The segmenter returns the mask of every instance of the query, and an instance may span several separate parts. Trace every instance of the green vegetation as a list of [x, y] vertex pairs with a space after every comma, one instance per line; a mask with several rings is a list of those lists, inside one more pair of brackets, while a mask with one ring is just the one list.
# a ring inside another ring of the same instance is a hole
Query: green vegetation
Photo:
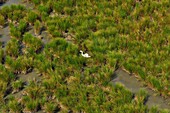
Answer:
[[0, 27], [3, 27], [5, 23], [5, 19], [3, 15], [0, 15]]
[[16, 57], [14, 58], [18, 57], [19, 53], [19, 42], [15, 39], [11, 39], [7, 44], [5, 49], [6, 55], [8, 55], [12, 57]]
[[[132, 93], [120, 84], [114, 86], [110, 83], [114, 71], [118, 68], [123, 68], [130, 72], [135, 74], [149, 87], [164, 96], [170, 96], [170, 56], [170, 27], [169, 0], [158, 1], [152, 0], [97, 0], [88, 1], [78, 0], [58, 0], [54, 3], [53, 0], [28, 0], [28, 2], [33, 3], [33, 10], [20, 5], [5, 6], [0, 11], [0, 26], [4, 26], [5, 22], [10, 28], [10, 35], [11, 39], [6, 44], [5, 49], [0, 48], [0, 111], [9, 112], [36, 112], [42, 110], [49, 113], [60, 112], [76, 112], [99, 113], [109, 112], [118, 113], [126, 112], [133, 113], [142, 113], [169, 112], [164, 110], [160, 110], [156, 107], [149, 109], [145, 104], [147, 97], [146, 92], [142, 90], [134, 96]], [[26, 74], [33, 71], [37, 73], [41, 79], [30, 81], [25, 85], [19, 78], [19, 74]], [[17, 100], [10, 96], [13, 93], [20, 93], [21, 89], [25, 93]], [[80, 49], [90, 54], [91, 58], [84, 58], [79, 53]], [[46, 44], [41, 39], [36, 36], [41, 34], [42, 32], [46, 32], [47, 36], [42, 38], [47, 39]], [[33, 30], [33, 35], [30, 31]]]
[[34, 22], [34, 31], [36, 35], [39, 35], [41, 31], [41, 24], [39, 20], [36, 20], [35, 24]]

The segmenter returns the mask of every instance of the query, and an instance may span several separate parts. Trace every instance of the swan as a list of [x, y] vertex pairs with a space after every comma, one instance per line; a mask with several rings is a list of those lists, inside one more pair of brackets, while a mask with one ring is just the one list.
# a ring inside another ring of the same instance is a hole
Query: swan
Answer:
[[85, 55], [81, 49], [80, 52], [82, 56], [87, 58], [92, 57], [87, 54], [89, 53], [85, 53]]

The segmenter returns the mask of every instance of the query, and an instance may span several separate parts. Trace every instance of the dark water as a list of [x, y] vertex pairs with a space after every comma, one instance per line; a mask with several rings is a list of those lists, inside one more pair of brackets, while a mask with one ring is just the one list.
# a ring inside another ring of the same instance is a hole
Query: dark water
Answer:
[[166, 109], [170, 110], [170, 98], [168, 98], [166, 99], [158, 95], [155, 94], [157, 93], [152, 90], [143, 86], [141, 82], [137, 80], [137, 79], [134, 75], [130, 75], [126, 72], [121, 69], [119, 69], [115, 72], [114, 77], [112, 81], [113, 84], [120, 83], [122, 84], [133, 93], [136, 93], [140, 91], [140, 89], [144, 89], [148, 94], [149, 96], [147, 102], [146, 100], [146, 105], [150, 108], [154, 106], [158, 106], [159, 108]]

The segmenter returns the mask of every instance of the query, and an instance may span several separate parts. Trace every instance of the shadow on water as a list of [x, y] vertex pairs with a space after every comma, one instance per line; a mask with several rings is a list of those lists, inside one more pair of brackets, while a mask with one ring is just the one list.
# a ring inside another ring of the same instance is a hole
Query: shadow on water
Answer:
[[141, 90], [139, 89], [144, 89], [148, 94], [148, 98], [145, 104], [150, 108], [154, 106], [157, 106], [162, 109], [168, 109], [169, 111], [170, 107], [170, 98], [168, 98], [166, 99], [161, 96], [155, 94], [157, 93], [152, 90], [146, 87], [144, 87], [142, 83], [138, 80], [137, 79], [135, 76], [131, 75], [128, 74], [128, 73], [121, 69], [117, 69], [119, 70], [115, 71], [115, 73], [114, 73], [112, 81], [111, 81], [113, 84], [120, 83], [123, 85], [133, 93], [135, 94], [139, 92]]

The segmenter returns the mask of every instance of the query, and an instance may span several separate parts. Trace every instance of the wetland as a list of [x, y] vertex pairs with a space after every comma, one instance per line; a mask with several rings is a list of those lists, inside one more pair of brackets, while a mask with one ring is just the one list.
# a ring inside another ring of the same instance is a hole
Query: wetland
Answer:
[[[170, 15], [168, 12], [169, 7], [165, 1], [158, 2], [148, 1], [135, 1], [131, 0], [123, 2], [119, 1], [76, 1], [60, 0], [55, 2], [52, 0], [43, 1], [33, 0], [28, 1], [24, 0], [9, 0], [0, 5], [0, 31], [0, 102], [0, 111], [5, 112], [12, 112], [21, 113], [34, 112], [38, 113], [75, 112], [100, 113], [105, 112], [129, 112], [150, 113], [161, 112], [168, 113], [170, 109], [170, 96], [169, 71], [170, 67], [169, 50], [170, 41], [169, 26], [168, 22]], [[89, 53], [92, 58], [85, 58], [79, 54], [80, 49]], [[149, 6], [143, 7], [147, 4], [152, 4]], [[162, 21], [158, 20], [162, 17]]]

